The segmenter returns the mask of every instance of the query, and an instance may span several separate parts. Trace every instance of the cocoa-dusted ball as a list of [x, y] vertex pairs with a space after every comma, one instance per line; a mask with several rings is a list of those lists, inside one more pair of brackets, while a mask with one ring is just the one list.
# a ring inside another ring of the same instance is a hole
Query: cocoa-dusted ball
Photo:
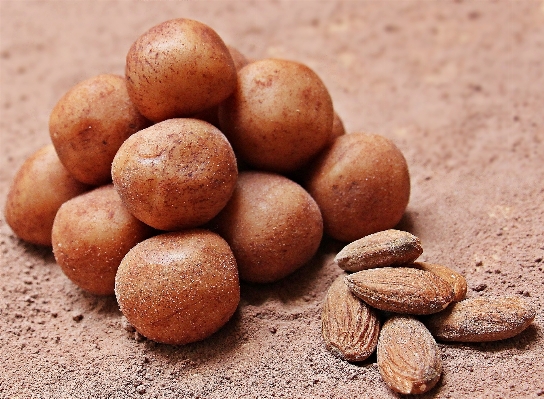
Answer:
[[378, 135], [359, 133], [352, 133], [337, 137], [333, 145], [320, 154], [306, 179], [305, 186], [320, 207], [323, 216], [325, 233], [340, 241], [350, 242], [379, 231], [392, 228], [400, 221], [408, 203], [410, 194], [410, 179], [407, 163], [401, 151], [388, 139]]
[[221, 129], [230, 140], [238, 156], [250, 165], [258, 169], [281, 173], [292, 172], [306, 164], [312, 157], [325, 147], [331, 134], [334, 112], [331, 98], [326, 87], [316, 73], [306, 66], [293, 61], [274, 59], [266, 59], [249, 63], [238, 72], [238, 85], [234, 92], [219, 108], [219, 117]]
[[328, 143], [333, 144], [337, 137], [341, 136], [345, 134], [346, 134], [345, 128], [342, 120], [339, 115], [335, 111], [334, 115], [332, 128]]
[[4, 213], [7, 223], [18, 237], [30, 243], [47, 246], [51, 246], [51, 234], [54, 218], [61, 205], [68, 200], [90, 189], [90, 187], [73, 178], [59, 160], [53, 145], [47, 145], [37, 151], [26, 160], [15, 175], [7, 196]]
[[[215, 105], [210, 108], [204, 110], [191, 115], [192, 118], [200, 119], [208, 122], [219, 128], [220, 126], [218, 114], [219, 105]], [[233, 59], [235, 67], [237, 71], [249, 63], [248, 59], [238, 50], [232, 46], [227, 46], [228, 49]]]
[[199, 226], [211, 220], [227, 203], [235, 187], [237, 176], [237, 164], [233, 150], [226, 138], [219, 130], [209, 123], [196, 119], [177, 118], [164, 121], [156, 124], [133, 135], [123, 143], [114, 159], [112, 166], [113, 183], [124, 203], [133, 215], [148, 225], [161, 230], [177, 230]]
[[308, 193], [299, 185], [283, 176], [267, 172], [241, 172], [233, 196], [225, 208], [211, 224], [230, 245], [236, 257], [241, 279], [250, 282], [266, 283], [276, 281], [290, 274], [310, 260], [319, 247], [323, 232], [322, 218], [318, 206]]
[[111, 182], [111, 163], [117, 151], [121, 145], [129, 136], [137, 131], [149, 126], [149, 123], [138, 111], [128, 96], [125, 78], [110, 74], [102, 74], [81, 82], [68, 91], [58, 102], [52, 111], [49, 122], [49, 130], [51, 138], [61, 162], [76, 179], [84, 183], [97, 186]]
[[189, 116], [218, 104], [231, 94], [236, 85], [236, 68], [230, 52], [221, 38], [212, 28], [198, 21], [180, 18], [167, 21], [153, 27], [138, 38], [131, 47], [127, 55], [125, 73], [128, 84], [128, 90], [131, 98], [141, 113], [151, 120], [156, 122], [172, 118]]
[[115, 292], [121, 311], [131, 324], [144, 336], [155, 341], [170, 344], [186, 344], [204, 339], [221, 328], [235, 312], [240, 299], [240, 288], [235, 259], [227, 243], [218, 235], [207, 230], [196, 229], [158, 235], [142, 242], [129, 251], [121, 263], [116, 276]]
[[245, 55], [241, 52], [235, 47], [233, 46], [227, 45], [227, 47], [233, 59], [236, 70], [239, 71], [239, 70], [250, 62]]
[[132, 216], [124, 206], [113, 186], [110, 184], [73, 198], [62, 205], [56, 215], [52, 230], [52, 243], [55, 259], [67, 277], [82, 289], [97, 295], [113, 295], [116, 271], [122, 259], [132, 247], [152, 234], [152, 229]]

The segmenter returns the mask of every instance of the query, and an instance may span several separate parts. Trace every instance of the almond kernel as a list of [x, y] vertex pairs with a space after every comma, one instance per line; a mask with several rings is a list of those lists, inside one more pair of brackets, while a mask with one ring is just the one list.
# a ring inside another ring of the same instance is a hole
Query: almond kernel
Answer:
[[388, 386], [393, 390], [402, 394], [420, 394], [428, 391], [436, 384], [440, 377], [442, 370], [442, 363], [440, 350], [433, 337], [423, 323], [410, 316], [399, 315], [393, 317], [385, 322], [380, 333], [377, 350], [377, 361], [380, 374]]
[[534, 319], [536, 314], [535, 308], [519, 296], [504, 296], [482, 297], [469, 298], [454, 304], [442, 312], [428, 317], [425, 322], [432, 334], [438, 339], [444, 341], [467, 342], [484, 342], [500, 340], [510, 338], [520, 333], [528, 327]]
[[369, 357], [376, 348], [380, 326], [376, 311], [353, 295], [346, 285], [344, 279], [345, 275], [341, 275], [331, 285], [326, 295], [322, 312], [322, 333], [327, 349], [344, 360], [355, 362], [362, 361]]
[[445, 266], [439, 264], [435, 264], [423, 262], [415, 262], [407, 266], [431, 272], [437, 275], [452, 285], [454, 297], [453, 298], [453, 302], [458, 302], [465, 299], [467, 291], [467, 281], [463, 275]]
[[355, 272], [372, 268], [406, 264], [414, 261], [420, 256], [423, 251], [419, 238], [407, 232], [393, 229], [390, 229], [366, 236], [347, 245], [338, 253], [335, 259], [339, 267], [346, 271]]
[[430, 272], [408, 267], [384, 267], [365, 270], [347, 276], [346, 281], [349, 288], [355, 295], [373, 307], [382, 310], [397, 313], [421, 315], [436, 313], [444, 309], [453, 300], [453, 290], [450, 284], [435, 274]]

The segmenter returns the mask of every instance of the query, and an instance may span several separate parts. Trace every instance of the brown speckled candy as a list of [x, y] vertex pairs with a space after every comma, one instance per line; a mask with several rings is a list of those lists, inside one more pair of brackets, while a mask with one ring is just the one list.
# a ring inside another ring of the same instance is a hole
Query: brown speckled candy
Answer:
[[381, 310], [397, 313], [420, 315], [436, 313], [444, 309], [453, 300], [453, 290], [450, 284], [433, 273], [412, 268], [404, 267], [385, 267], [365, 270], [346, 276], [347, 285], [355, 295], [370, 305]]
[[138, 332], [154, 341], [171, 344], [185, 344], [205, 339], [223, 326], [235, 312], [240, 299], [240, 288], [235, 259], [228, 245], [219, 235], [206, 230], [194, 229], [182, 232], [168, 233], [159, 235], [146, 240], [137, 245], [126, 255], [118, 269], [115, 284], [115, 293], [122, 313]]
[[410, 178], [407, 164], [403, 155], [392, 141], [382, 136], [362, 133], [350, 133], [338, 137], [331, 146], [319, 154], [305, 180], [304, 186], [320, 206], [324, 221], [325, 233], [331, 237], [344, 242], [351, 242], [373, 233], [392, 228], [400, 221], [408, 203], [410, 194]]
[[238, 86], [230, 97], [219, 106], [219, 116], [221, 129], [230, 140], [238, 156], [250, 165], [258, 169], [281, 173], [292, 172], [303, 166], [322, 149], [326, 146], [331, 135], [334, 111], [330, 95], [324, 84], [315, 72], [305, 65], [293, 61], [274, 59], [264, 59], [247, 64], [238, 73]]
[[226, 206], [212, 223], [219, 233], [230, 245], [236, 257], [241, 279], [248, 282], [268, 283], [276, 281], [292, 273], [311, 259], [319, 248], [323, 232], [322, 218], [318, 206], [308, 193], [298, 184], [283, 176], [267, 172], [247, 171], [240, 174], [234, 193]]
[[423, 251], [419, 238], [407, 232], [393, 229], [389, 229], [366, 236], [347, 245], [336, 255], [335, 260], [339, 267], [350, 272], [355, 272], [371, 268], [406, 264], [415, 261]]
[[246, 57], [246, 56], [239, 51], [236, 47], [229, 45], [227, 45], [227, 47], [231, 56], [233, 60], [236, 71], [238, 71], [250, 62]]
[[49, 128], [50, 136], [60, 160], [74, 178], [84, 183], [97, 186], [111, 182], [111, 163], [117, 151], [123, 142], [132, 134], [148, 126], [149, 122], [140, 114], [128, 95], [126, 82], [124, 77], [110, 74], [104, 74], [90, 78], [79, 83], [69, 90], [57, 103], [51, 113], [49, 121]]
[[232, 93], [236, 85], [237, 78], [235, 64], [227, 47], [218, 34], [210, 27], [200, 22], [188, 19], [179, 18], [163, 22], [153, 27], [143, 34], [133, 43], [126, 57], [126, 76], [129, 95], [141, 113], [151, 120], [157, 122], [171, 118], [188, 116], [217, 105]]
[[[217, 127], [220, 127], [218, 113], [219, 105], [215, 105], [210, 108], [207, 108], [194, 114], [195, 115], [190, 116], [197, 119], [201, 119], [208, 122]], [[235, 67], [236, 71], [239, 71], [243, 67], [249, 63], [248, 59], [238, 50], [232, 46], [227, 46], [228, 49], [232, 57]]]
[[177, 230], [199, 226], [211, 220], [227, 203], [235, 187], [237, 179], [237, 164], [232, 148], [224, 135], [211, 124], [197, 119], [178, 118], [167, 120], [156, 124], [133, 135], [123, 143], [115, 157], [112, 166], [113, 183], [125, 205], [133, 215], [148, 225], [161, 230]]
[[52, 244], [55, 258], [65, 275], [73, 282], [81, 288], [96, 295], [113, 295], [116, 271], [122, 259], [131, 248], [141, 241], [151, 236], [153, 230], [130, 214], [121, 201], [114, 187], [110, 184], [73, 198], [62, 205], [56, 215], [52, 230]]
[[467, 342], [480, 342], [495, 341], [510, 338], [520, 333], [528, 327], [535, 318], [536, 311], [525, 299], [515, 296], [506, 296], [478, 297], [470, 298], [453, 304], [442, 312], [432, 315], [425, 319], [425, 323], [433, 335], [438, 339], [444, 341]]
[[52, 144], [43, 147], [27, 158], [14, 177], [7, 195], [4, 212], [6, 222], [18, 237], [30, 243], [47, 246], [51, 246], [51, 234], [54, 218], [61, 205], [68, 200], [92, 188], [74, 179], [60, 161]]
[[334, 112], [333, 120], [333, 124], [328, 144], [331, 145], [333, 144], [337, 137], [344, 135], [346, 132], [343, 121], [340, 117], [337, 112]]
[[423, 323], [412, 317], [400, 315], [391, 318], [383, 324], [380, 334], [377, 349], [377, 362], [380, 374], [389, 387], [393, 390], [402, 394], [418, 394], [426, 392], [433, 388], [440, 378], [442, 370], [442, 363], [440, 350], [433, 337]]

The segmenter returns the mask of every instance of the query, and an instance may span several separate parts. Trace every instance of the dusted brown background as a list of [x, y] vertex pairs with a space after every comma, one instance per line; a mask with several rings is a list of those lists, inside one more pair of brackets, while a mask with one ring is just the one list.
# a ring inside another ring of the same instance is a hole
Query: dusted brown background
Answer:
[[[421, 237], [425, 251], [420, 259], [449, 265], [467, 275], [470, 296], [508, 293], [526, 296], [538, 309], [534, 324], [518, 337], [500, 343], [441, 345], [445, 371], [437, 387], [422, 397], [455, 398], [543, 397], [544, 381], [542, 314], [544, 251], [544, 3], [537, 1], [189, 1], [140, 2], [128, 1], [0, 1], [0, 6], [0, 138], [0, 198], [3, 205], [10, 181], [26, 157], [48, 142], [48, 115], [58, 99], [75, 83], [99, 73], [123, 73], [125, 54], [136, 37], [155, 24], [174, 17], [195, 18], [213, 27], [225, 40], [251, 58], [282, 57], [306, 63], [320, 75], [331, 92], [336, 109], [349, 131], [368, 131], [392, 138], [406, 156], [412, 176], [412, 197], [401, 227]], [[218, 333], [204, 342], [181, 347], [154, 344], [126, 330], [114, 298], [98, 298], [82, 292], [63, 275], [49, 250], [28, 245], [15, 238], [1, 216], [0, 221], [0, 398], [228, 398], [390, 398], [395, 396], [380, 379], [374, 357], [361, 365], [346, 364], [326, 351], [320, 336], [320, 309], [325, 290], [340, 271], [331, 261], [339, 245], [327, 242], [314, 260], [289, 278], [269, 286], [243, 285], [241, 306], [233, 319]]]

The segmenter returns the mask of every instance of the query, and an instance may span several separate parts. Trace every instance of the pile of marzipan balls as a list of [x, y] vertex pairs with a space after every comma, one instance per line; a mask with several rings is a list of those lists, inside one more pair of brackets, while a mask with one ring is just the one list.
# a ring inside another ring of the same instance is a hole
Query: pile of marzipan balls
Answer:
[[74, 85], [58, 102], [50, 115], [49, 130], [52, 143], [28, 158], [16, 175], [6, 200], [5, 219], [17, 236], [31, 243], [53, 246], [54, 257], [68, 278], [82, 289], [97, 295], [115, 295], [123, 314], [139, 333], [156, 342], [183, 344], [205, 339], [224, 325], [240, 305], [240, 280], [252, 283], [270, 283], [286, 277], [309, 261], [318, 250], [323, 234], [345, 243], [397, 225], [409, 201], [410, 179], [406, 161], [397, 147], [385, 137], [362, 133], [344, 134], [344, 126], [335, 112], [329, 92], [316, 73], [301, 63], [279, 59], [264, 59], [250, 62], [235, 49], [226, 45], [215, 31], [203, 23], [187, 19], [172, 19], [151, 28], [135, 41], [127, 53], [125, 77], [105, 73]]

